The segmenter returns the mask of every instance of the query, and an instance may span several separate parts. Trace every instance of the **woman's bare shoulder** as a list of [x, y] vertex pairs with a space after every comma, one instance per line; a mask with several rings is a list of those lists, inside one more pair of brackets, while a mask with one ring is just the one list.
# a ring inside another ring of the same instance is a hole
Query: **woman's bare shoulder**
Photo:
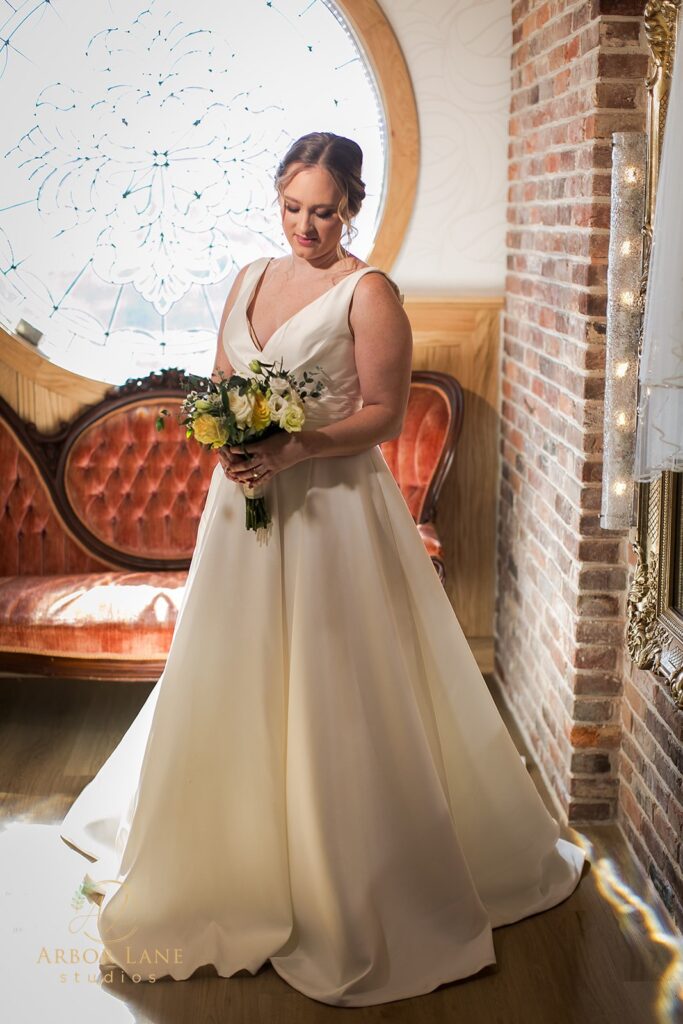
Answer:
[[369, 269], [373, 272], [362, 275], [356, 286], [355, 291], [362, 302], [371, 303], [377, 301], [394, 305], [397, 299], [402, 305], [404, 297], [395, 281], [384, 271], [380, 268], [364, 264], [364, 267], [358, 269]]
[[378, 331], [394, 338], [405, 337], [407, 344], [411, 337], [410, 321], [403, 306], [403, 297], [394, 281], [379, 268], [371, 267], [372, 272], [362, 274], [354, 287], [349, 313], [349, 325], [354, 336], [358, 340], [366, 336], [374, 338]]

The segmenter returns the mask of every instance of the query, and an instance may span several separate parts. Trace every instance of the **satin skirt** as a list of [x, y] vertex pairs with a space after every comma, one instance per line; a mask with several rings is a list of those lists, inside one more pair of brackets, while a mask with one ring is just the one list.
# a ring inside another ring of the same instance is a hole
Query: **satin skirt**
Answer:
[[294, 988], [315, 1000], [339, 1006], [369, 1005], [423, 994], [496, 962], [492, 929], [554, 906], [576, 889], [585, 857], [583, 849], [561, 838], [559, 824], [546, 809], [503, 723], [393, 475], [378, 445], [359, 454], [308, 459], [276, 475], [266, 487], [272, 522], [266, 535], [245, 530], [244, 493], [216, 463], [165, 669], [118, 746], [76, 800], [61, 825], [60, 836], [94, 859], [84, 878], [102, 897], [97, 916], [104, 964], [117, 964], [135, 979], [188, 978], [200, 965], [213, 964], [221, 976], [258, 969], [267, 961]]

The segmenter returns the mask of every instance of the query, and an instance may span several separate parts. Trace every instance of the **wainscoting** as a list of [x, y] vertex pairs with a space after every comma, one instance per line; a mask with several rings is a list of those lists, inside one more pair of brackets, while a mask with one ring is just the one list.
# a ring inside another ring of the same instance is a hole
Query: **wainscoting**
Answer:
[[406, 298], [405, 307], [413, 326], [415, 368], [447, 371], [458, 379], [463, 389], [465, 405], [463, 427], [453, 466], [445, 483], [437, 515], [437, 526], [443, 542], [447, 577], [446, 588], [461, 625], [482, 671], [491, 671], [493, 659], [492, 635], [495, 594], [495, 526], [498, 460], [499, 344], [502, 297], [485, 298]]

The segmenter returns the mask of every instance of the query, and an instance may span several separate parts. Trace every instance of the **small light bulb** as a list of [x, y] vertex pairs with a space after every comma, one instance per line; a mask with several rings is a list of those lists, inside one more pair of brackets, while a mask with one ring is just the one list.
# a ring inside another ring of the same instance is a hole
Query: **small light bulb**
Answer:
[[629, 364], [626, 360], [617, 364], [615, 368], [615, 376], [619, 378], [624, 378], [628, 370]]
[[616, 494], [620, 496], [624, 494], [626, 490], [626, 483], [623, 481], [617, 481], [614, 486], [614, 490]]
[[631, 291], [625, 291], [621, 293], [621, 300], [623, 304], [628, 306], [632, 306], [634, 302], [634, 293]]
[[616, 421], [617, 425], [621, 427], [625, 426], [627, 422], [627, 418], [626, 413], [622, 411], [616, 415]]
[[627, 239], [622, 242], [621, 249], [621, 255], [627, 256], [631, 254], [632, 247], [632, 243], [630, 239]]

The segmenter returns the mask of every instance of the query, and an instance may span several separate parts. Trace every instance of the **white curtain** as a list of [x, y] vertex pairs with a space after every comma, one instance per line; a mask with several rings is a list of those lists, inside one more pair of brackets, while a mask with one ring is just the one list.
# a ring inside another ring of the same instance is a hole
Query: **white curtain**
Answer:
[[683, 471], [683, 27], [679, 16], [677, 43], [663, 143], [653, 229], [653, 238], [645, 309], [643, 343], [639, 373], [640, 387], [634, 477], [641, 482], [655, 480], [664, 470]]

